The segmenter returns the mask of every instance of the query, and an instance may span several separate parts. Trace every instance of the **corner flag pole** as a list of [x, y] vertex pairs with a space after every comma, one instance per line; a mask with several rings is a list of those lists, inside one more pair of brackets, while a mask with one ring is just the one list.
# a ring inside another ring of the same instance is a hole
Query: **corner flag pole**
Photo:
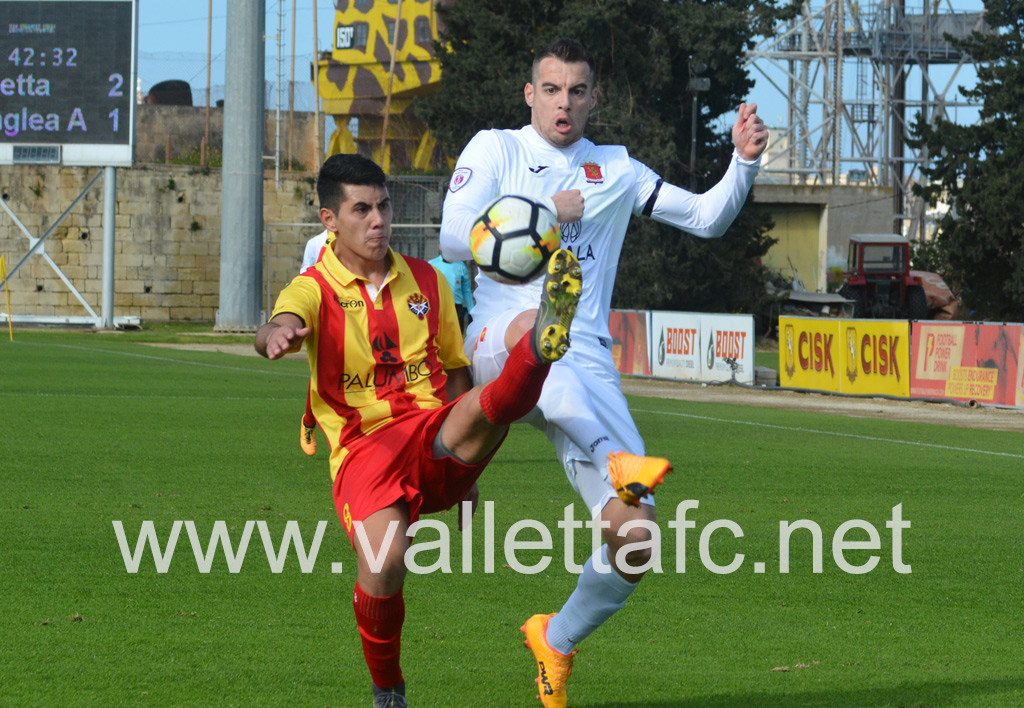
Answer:
[[4, 286], [4, 290], [6, 298], [7, 312], [7, 317], [10, 341], [13, 341], [13, 331], [11, 317], [11, 312], [9, 294], [9, 287], [7, 277], [6, 264], [4, 255], [0, 253], [0, 278]]

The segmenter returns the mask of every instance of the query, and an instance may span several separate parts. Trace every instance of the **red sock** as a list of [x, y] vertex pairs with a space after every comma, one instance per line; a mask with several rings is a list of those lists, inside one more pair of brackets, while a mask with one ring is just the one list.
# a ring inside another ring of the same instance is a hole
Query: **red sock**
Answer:
[[538, 362], [533, 352], [530, 341], [531, 332], [523, 336], [510, 353], [507, 361], [498, 378], [486, 386], [480, 396], [481, 407], [486, 417], [495, 425], [508, 425], [529, 413], [538, 401], [544, 381], [550, 368], [550, 364]]
[[316, 426], [316, 421], [312, 412], [310, 399], [311, 395], [310, 389], [307, 389], [306, 409], [302, 421], [306, 428], [311, 428]]
[[378, 688], [387, 689], [404, 682], [400, 665], [401, 631], [405, 616], [404, 598], [401, 589], [395, 594], [388, 597], [377, 597], [366, 594], [357, 583], [354, 592], [353, 605], [362, 643], [365, 661], [369, 669], [372, 681]]

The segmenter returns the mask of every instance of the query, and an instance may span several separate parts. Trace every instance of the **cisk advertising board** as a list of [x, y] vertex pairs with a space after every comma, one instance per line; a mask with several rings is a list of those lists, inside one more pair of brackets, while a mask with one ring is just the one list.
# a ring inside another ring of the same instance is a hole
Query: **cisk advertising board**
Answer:
[[754, 383], [754, 342], [753, 317], [748, 315], [729, 315], [665, 312], [654, 311], [651, 318], [652, 354], [651, 372], [653, 376], [687, 381], [722, 382], [733, 380], [742, 383]]
[[909, 396], [910, 365], [909, 322], [901, 320], [840, 320], [825, 318], [805, 318], [783, 317], [779, 320], [780, 338], [780, 383], [782, 387], [806, 389], [849, 394]]

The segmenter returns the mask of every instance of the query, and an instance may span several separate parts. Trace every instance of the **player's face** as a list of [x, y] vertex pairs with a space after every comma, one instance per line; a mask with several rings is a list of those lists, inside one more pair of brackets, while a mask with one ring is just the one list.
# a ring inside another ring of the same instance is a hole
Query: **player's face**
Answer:
[[337, 212], [323, 207], [320, 211], [321, 220], [326, 228], [337, 234], [334, 249], [335, 254], [344, 265], [357, 274], [365, 267], [385, 259], [389, 243], [392, 216], [390, 196], [386, 188], [373, 185], [344, 185], [344, 199]]
[[590, 112], [596, 102], [597, 94], [593, 76], [586, 62], [566, 63], [554, 57], [546, 57], [539, 63], [533, 77], [533, 83], [526, 84], [524, 91], [526, 102], [531, 108], [531, 122], [535, 130], [550, 143], [557, 147], [569, 146], [581, 138]]

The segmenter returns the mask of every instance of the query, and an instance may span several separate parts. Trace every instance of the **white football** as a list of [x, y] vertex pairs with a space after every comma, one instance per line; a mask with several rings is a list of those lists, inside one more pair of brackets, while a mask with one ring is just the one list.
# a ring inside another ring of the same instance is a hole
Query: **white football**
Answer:
[[560, 246], [560, 230], [555, 213], [542, 203], [526, 197], [515, 195], [505, 195], [491, 202], [474, 221], [470, 237], [473, 256], [480, 270], [490, 277], [502, 283], [519, 284], [531, 281], [540, 274], [551, 255]]

